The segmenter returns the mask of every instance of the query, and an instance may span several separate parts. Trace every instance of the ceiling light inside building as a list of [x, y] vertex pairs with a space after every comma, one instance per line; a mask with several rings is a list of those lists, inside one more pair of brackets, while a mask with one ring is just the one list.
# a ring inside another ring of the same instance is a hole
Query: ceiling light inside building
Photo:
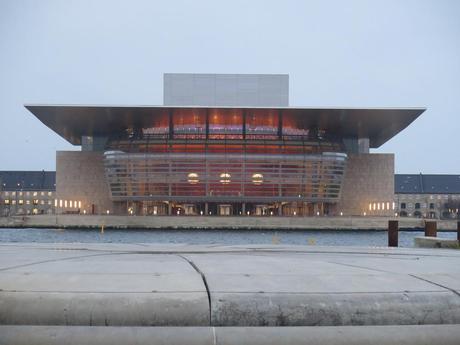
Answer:
[[220, 183], [224, 184], [228, 184], [232, 181], [230, 179], [231, 177], [232, 176], [228, 173], [221, 173], [220, 176]]
[[263, 182], [263, 175], [259, 173], [256, 173], [252, 175], [252, 182], [256, 185], [261, 185]]
[[199, 181], [199, 175], [196, 173], [190, 173], [187, 175], [188, 181], [191, 184], [197, 184]]

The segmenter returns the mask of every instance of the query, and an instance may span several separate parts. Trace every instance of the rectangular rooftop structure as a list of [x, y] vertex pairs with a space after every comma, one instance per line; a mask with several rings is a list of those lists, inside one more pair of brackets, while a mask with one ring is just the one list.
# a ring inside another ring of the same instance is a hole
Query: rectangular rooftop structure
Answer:
[[289, 75], [285, 74], [205, 74], [183, 73], [164, 73], [164, 105], [171, 106], [221, 106], [282, 107], [287, 107], [289, 104]]

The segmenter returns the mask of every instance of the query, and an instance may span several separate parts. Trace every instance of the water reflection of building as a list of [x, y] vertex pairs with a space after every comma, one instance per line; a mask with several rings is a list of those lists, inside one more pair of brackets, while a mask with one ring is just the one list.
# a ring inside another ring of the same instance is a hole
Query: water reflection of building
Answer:
[[0, 216], [19, 215], [46, 214], [54, 214], [55, 192], [55, 172], [47, 171], [0, 171]]
[[[425, 110], [415, 108], [403, 109], [309, 108], [288, 106], [288, 75], [226, 75], [166, 74], [164, 80], [164, 106], [74, 106], [30, 105], [26, 106], [37, 118], [72, 144], [82, 146], [82, 151], [57, 152], [57, 212], [72, 212], [149, 215], [280, 215], [301, 216], [332, 215], [367, 215], [369, 203], [379, 203], [379, 215], [394, 215], [394, 156], [390, 154], [369, 154], [369, 148], [379, 147], [415, 120]], [[66, 200], [81, 200], [81, 205], [64, 206]]]

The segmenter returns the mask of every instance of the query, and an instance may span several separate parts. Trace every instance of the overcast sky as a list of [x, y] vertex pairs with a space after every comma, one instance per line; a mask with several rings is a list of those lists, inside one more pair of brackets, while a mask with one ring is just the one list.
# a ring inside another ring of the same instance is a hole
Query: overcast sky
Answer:
[[227, 73], [288, 73], [290, 77], [290, 106], [399, 107], [426, 107], [427, 111], [408, 128], [374, 152], [388, 152], [396, 154], [396, 171], [400, 173], [460, 173], [460, 0], [309, 1], [267, 0], [191, 1], [45, 1], [0, 0], [0, 170], [55, 170], [55, 150], [78, 150], [46, 127], [22, 106], [26, 103], [79, 104], [155, 105], [162, 104], [162, 73], [167, 72]]

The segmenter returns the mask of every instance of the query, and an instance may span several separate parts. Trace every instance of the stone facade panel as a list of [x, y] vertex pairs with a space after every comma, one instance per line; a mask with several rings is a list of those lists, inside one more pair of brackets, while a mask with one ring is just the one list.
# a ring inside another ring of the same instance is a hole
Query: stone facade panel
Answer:
[[[110, 193], [108, 185], [106, 181], [103, 160], [103, 152], [58, 151], [56, 158], [56, 193], [58, 201], [57, 213], [74, 213], [101, 214], [114, 212], [114, 205], [110, 198]], [[70, 207], [70, 202], [64, 208], [64, 204], [60, 205], [60, 200], [66, 201], [77, 201], [81, 202], [81, 207]]]
[[[340, 201], [338, 205], [337, 213], [341, 212], [345, 215], [360, 215], [385, 216], [390, 216], [394, 214], [393, 206], [394, 196], [394, 154], [349, 154], [342, 188]], [[376, 205], [374, 211], [374, 204]]]

